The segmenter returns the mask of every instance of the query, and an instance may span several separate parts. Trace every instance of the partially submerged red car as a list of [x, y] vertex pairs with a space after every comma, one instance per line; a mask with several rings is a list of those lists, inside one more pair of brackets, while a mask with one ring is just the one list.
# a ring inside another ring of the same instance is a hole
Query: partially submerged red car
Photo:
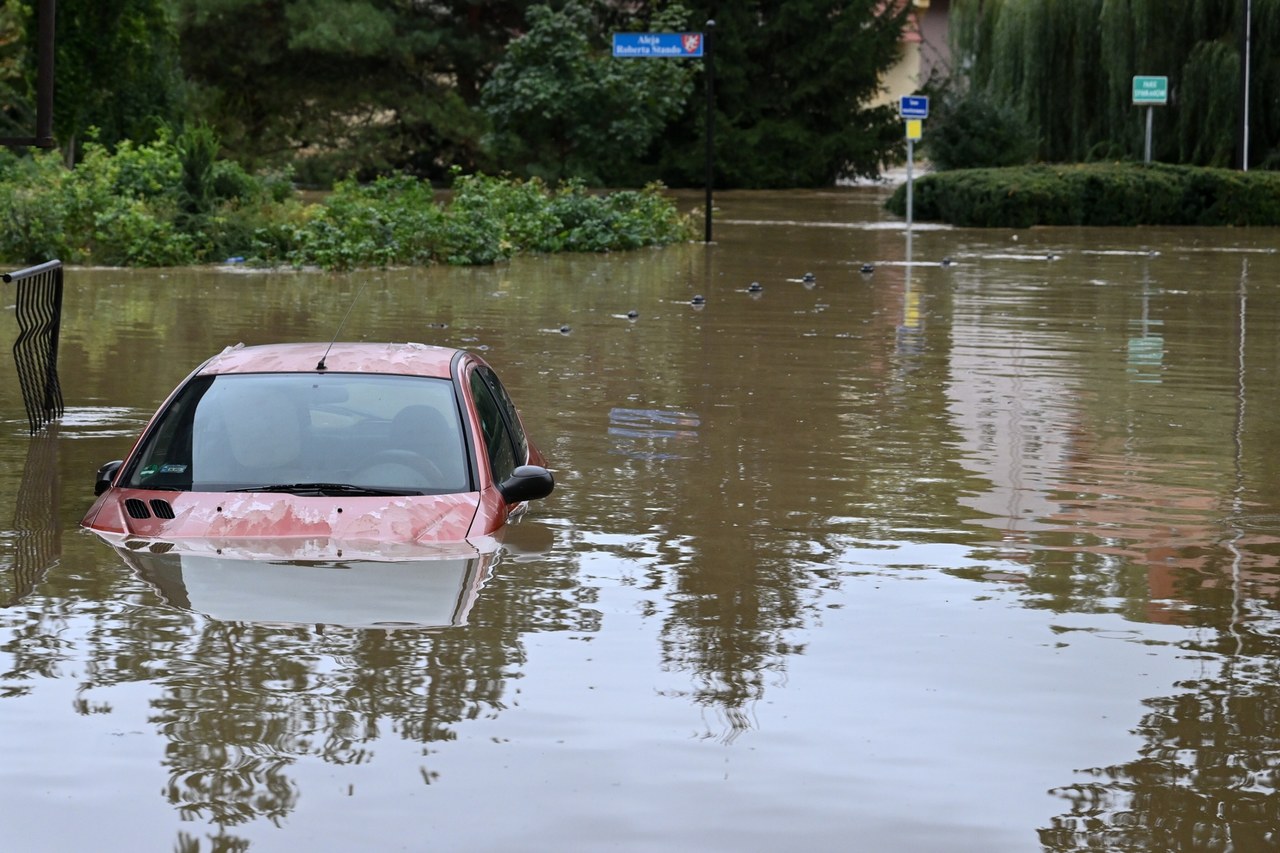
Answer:
[[122, 548], [178, 548], [213, 553], [249, 544], [268, 559], [342, 559], [343, 546], [393, 559], [487, 541], [534, 500], [549, 496], [555, 485], [541, 452], [529, 441], [517, 410], [494, 371], [478, 355], [462, 350], [410, 343], [303, 343], [230, 347], [196, 368], [160, 407], [125, 460], [105, 464], [98, 472], [95, 501], [81, 524]]

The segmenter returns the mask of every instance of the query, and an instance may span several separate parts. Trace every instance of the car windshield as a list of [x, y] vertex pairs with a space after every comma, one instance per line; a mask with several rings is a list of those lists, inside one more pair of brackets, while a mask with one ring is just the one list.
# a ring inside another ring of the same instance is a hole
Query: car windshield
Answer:
[[453, 384], [447, 379], [370, 374], [308, 373], [304, 374], [250, 374], [195, 378], [169, 403], [147, 435], [123, 481], [132, 488], [208, 491], [279, 491], [303, 494], [432, 494], [471, 491], [471, 476]]

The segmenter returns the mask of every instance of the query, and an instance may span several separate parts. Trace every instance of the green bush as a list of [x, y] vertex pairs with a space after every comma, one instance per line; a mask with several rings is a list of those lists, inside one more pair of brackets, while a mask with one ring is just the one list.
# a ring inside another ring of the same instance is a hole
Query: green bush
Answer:
[[[491, 264], [519, 254], [570, 251], [599, 252], [668, 244], [692, 238], [692, 225], [662, 193], [662, 186], [603, 195], [589, 193], [581, 183], [569, 182], [554, 191], [538, 178], [527, 181], [457, 173], [451, 197], [446, 204], [435, 203], [430, 185], [407, 175], [384, 177], [366, 186], [344, 181], [288, 235], [269, 230], [261, 236], [261, 244], [289, 245], [281, 254], [292, 264], [334, 268], [441, 263], [463, 265]], [[276, 258], [263, 254], [255, 259], [270, 262]]]
[[252, 254], [252, 259], [268, 263], [283, 260], [296, 266], [311, 265], [330, 269], [430, 263], [439, 230], [439, 212], [434, 203], [430, 185], [408, 176], [392, 176], [379, 179], [368, 185], [361, 185], [350, 179], [339, 183], [322, 204], [309, 206], [290, 217], [289, 230], [293, 236], [281, 244], [281, 256]]
[[130, 266], [189, 265], [237, 256], [251, 263], [340, 269], [437, 263], [490, 264], [524, 252], [607, 251], [690, 240], [693, 227], [656, 184], [643, 190], [596, 196], [575, 182], [553, 190], [542, 182], [457, 174], [450, 200], [441, 204], [429, 183], [404, 174], [386, 176], [363, 185], [352, 179], [339, 182], [321, 203], [305, 205], [296, 198], [286, 177], [257, 178], [233, 163], [216, 159], [217, 139], [206, 128], [197, 128], [172, 139], [167, 134], [147, 146], [122, 142], [113, 153], [93, 141], [86, 143], [82, 163], [68, 170], [55, 151], [24, 158], [0, 156], [0, 260], [30, 264], [57, 257], [67, 263]]
[[922, 142], [922, 151], [936, 169], [943, 170], [970, 168], [995, 168], [1026, 164], [1033, 159], [1038, 142], [1027, 128], [1027, 122], [1012, 109], [977, 94], [969, 94], [962, 98], [943, 96], [929, 122], [928, 131]]
[[67, 263], [130, 266], [186, 265], [219, 259], [243, 247], [243, 236], [256, 228], [276, 190], [272, 184], [247, 176], [239, 167], [213, 160], [216, 142], [204, 134], [185, 135], [176, 141], [163, 133], [154, 143], [139, 145], [122, 141], [113, 152], [92, 140], [85, 143], [82, 161], [73, 169], [66, 168], [59, 153], [52, 151], [0, 163], [0, 205], [6, 212], [0, 223], [0, 258], [13, 263], [35, 263], [55, 257]]
[[[1280, 226], [1280, 173], [1255, 171], [1247, 172], [1163, 164], [1112, 163], [1108, 164], [1044, 165], [998, 169], [965, 169], [926, 174], [913, 183], [913, 217], [972, 227], [1029, 227], [1035, 225], [1098, 226], [1191, 225]], [[905, 216], [905, 184], [886, 201], [887, 210]]]

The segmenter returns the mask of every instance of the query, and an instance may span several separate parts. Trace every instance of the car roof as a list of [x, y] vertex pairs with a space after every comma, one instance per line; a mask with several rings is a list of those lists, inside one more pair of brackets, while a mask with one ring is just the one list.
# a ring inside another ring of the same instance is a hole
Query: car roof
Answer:
[[[227, 348], [198, 368], [197, 375], [214, 375], [244, 373], [314, 373], [319, 369], [329, 372], [395, 374], [442, 378], [450, 377], [450, 363], [461, 350], [417, 343], [308, 342], [251, 346], [240, 344]], [[323, 367], [317, 367], [323, 357]]]

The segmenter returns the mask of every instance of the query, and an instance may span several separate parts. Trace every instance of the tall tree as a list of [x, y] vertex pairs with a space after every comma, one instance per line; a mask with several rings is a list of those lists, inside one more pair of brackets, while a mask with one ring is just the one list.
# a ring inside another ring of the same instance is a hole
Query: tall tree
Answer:
[[[195, 91], [198, 117], [210, 122], [233, 153], [252, 165], [298, 160], [319, 179], [357, 169], [364, 175], [396, 166], [439, 179], [452, 167], [519, 168], [523, 160], [582, 174], [594, 164], [600, 179], [634, 181], [659, 175], [674, 184], [702, 183], [702, 97], [686, 90], [674, 66], [666, 61], [600, 60], [610, 31], [671, 24], [659, 16], [676, 11], [674, 0], [580, 1], [571, 5], [591, 10], [581, 32], [564, 33], [565, 40], [507, 50], [511, 40], [528, 32], [524, 0], [171, 0], [179, 7], [184, 65]], [[890, 0], [737, 0], [732, 3], [692, 3], [691, 29], [716, 16], [718, 183], [737, 186], [812, 186], [852, 174], [871, 175], [901, 146], [900, 129], [890, 108], [869, 109], [883, 72], [897, 60], [909, 3]], [[563, 102], [556, 106], [558, 126], [521, 107], [517, 92], [539, 80], [543, 91], [568, 85], [545, 72], [568, 61], [571, 48], [587, 58], [587, 77], [578, 79], [576, 98], [595, 75], [594, 110]], [[488, 113], [498, 124], [494, 151], [515, 160], [494, 161], [479, 144], [488, 123], [478, 107], [487, 82], [498, 67], [505, 69], [489, 90]], [[573, 149], [596, 154], [570, 167]], [[673, 99], [683, 100], [682, 111], [672, 119], [667, 110]], [[567, 10], [565, 0], [547, 0], [550, 10]], [[555, 144], [561, 149], [558, 161], [546, 153]]]
[[443, 177], [452, 165], [482, 166], [478, 140], [485, 126], [474, 108], [482, 82], [524, 16], [521, 0], [441, 0], [432, 4], [407, 0], [177, 0], [185, 68], [197, 94], [197, 112], [217, 130], [225, 145], [242, 160], [256, 166], [298, 161], [319, 180], [355, 171], [365, 174], [403, 167], [431, 177]]
[[[838, 178], [856, 175], [873, 176], [901, 145], [901, 126], [892, 108], [869, 106], [881, 90], [882, 75], [898, 61], [910, 5], [882, 0], [735, 0], [731, 2], [691, 3], [693, 27], [700, 30], [704, 21], [714, 19], [716, 181], [718, 186], [787, 187], [831, 185]], [[702, 146], [703, 104], [696, 97], [668, 135], [661, 162], [664, 179], [678, 185], [701, 183], [705, 164]]]
[[[692, 59], [613, 59], [599, 34], [605, 29], [585, 4], [571, 0], [559, 12], [544, 4], [529, 7], [529, 29], [512, 44], [484, 87], [482, 102], [495, 130], [490, 137], [491, 148], [505, 166], [550, 179], [574, 177], [596, 185], [637, 183], [635, 165], [668, 123], [682, 111], [692, 90]], [[679, 31], [687, 12], [676, 4], [657, 14], [647, 26], [657, 31]]]
[[[168, 0], [58, 0], [56, 7], [56, 31], [54, 109], [54, 132], [69, 161], [74, 161], [78, 142], [95, 127], [99, 141], [109, 146], [123, 140], [151, 141], [161, 128], [182, 124], [184, 112], [184, 90], [178, 54], [176, 29]], [[28, 26], [33, 39], [36, 30], [34, 16]], [[28, 52], [34, 60], [34, 48]]]
[[27, 58], [26, 17], [17, 0], [4, 0], [0, 5], [0, 137], [28, 137], [32, 135], [35, 120], [34, 95], [29, 64]]

